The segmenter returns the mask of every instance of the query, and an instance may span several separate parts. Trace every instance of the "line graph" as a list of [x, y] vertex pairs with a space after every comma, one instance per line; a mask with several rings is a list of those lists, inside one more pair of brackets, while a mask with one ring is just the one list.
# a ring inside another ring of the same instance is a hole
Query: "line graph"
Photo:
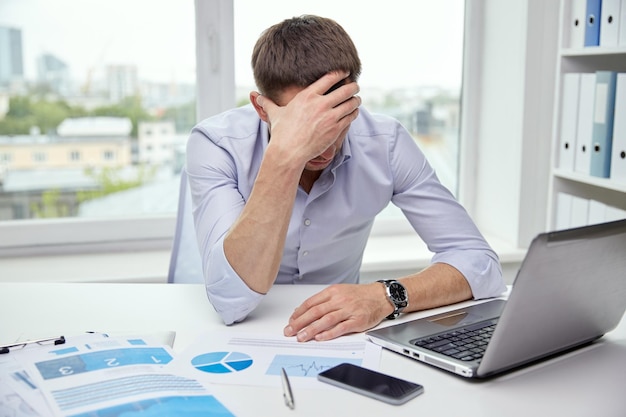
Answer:
[[332, 357], [314, 356], [290, 355], [276, 355], [270, 364], [266, 372], [267, 375], [280, 375], [281, 368], [284, 368], [289, 376], [312, 377], [316, 377], [318, 373], [342, 363], [347, 362], [360, 365], [362, 361], [361, 359], [353, 359]]

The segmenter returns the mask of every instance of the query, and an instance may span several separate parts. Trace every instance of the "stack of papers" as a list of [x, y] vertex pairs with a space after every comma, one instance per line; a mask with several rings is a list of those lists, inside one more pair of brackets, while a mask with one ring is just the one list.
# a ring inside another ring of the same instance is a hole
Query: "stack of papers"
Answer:
[[332, 341], [299, 343], [295, 339], [277, 335], [240, 333], [230, 331], [201, 334], [192, 345], [176, 355], [169, 344], [146, 337], [119, 336], [113, 337], [98, 333], [67, 338], [64, 344], [29, 344], [21, 348], [11, 348], [9, 354], [0, 354], [0, 416], [118, 417], [174, 415], [178, 417], [201, 416], [233, 416], [234, 414], [211, 393], [214, 385], [234, 385], [282, 387], [281, 370], [285, 369], [295, 389], [329, 389], [329, 385], [320, 383], [316, 378], [318, 373], [346, 361], [372, 369], [379, 368], [381, 347], [367, 342], [360, 335], [346, 336]]
[[210, 392], [207, 386], [199, 381], [169, 372], [167, 365], [175, 358], [170, 346], [151, 343], [143, 338], [111, 338], [101, 334], [91, 334], [68, 339], [63, 345], [28, 346], [0, 356], [0, 410], [2, 415], [28, 416], [64, 416], [81, 417], [151, 415], [197, 416], [201, 415], [234, 416]]

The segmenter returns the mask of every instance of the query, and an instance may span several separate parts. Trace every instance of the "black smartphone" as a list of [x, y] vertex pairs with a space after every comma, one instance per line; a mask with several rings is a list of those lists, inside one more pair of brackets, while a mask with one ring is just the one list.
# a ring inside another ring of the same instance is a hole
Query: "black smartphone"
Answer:
[[395, 405], [402, 404], [424, 392], [424, 389], [422, 385], [361, 367], [350, 363], [343, 363], [334, 367], [321, 372], [317, 376], [318, 380], [373, 398]]

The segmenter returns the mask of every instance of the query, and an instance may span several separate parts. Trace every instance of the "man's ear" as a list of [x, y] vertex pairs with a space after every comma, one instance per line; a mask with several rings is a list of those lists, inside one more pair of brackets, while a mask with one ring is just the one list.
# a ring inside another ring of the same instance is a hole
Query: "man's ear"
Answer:
[[261, 94], [255, 91], [252, 91], [249, 97], [251, 102], [260, 118], [267, 123], [270, 121], [266, 112], [262, 107], [258, 105], [257, 100], [260, 95]]

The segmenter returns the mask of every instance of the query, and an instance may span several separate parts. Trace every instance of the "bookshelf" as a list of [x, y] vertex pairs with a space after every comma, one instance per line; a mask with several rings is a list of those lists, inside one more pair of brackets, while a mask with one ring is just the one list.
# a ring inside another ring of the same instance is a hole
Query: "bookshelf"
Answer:
[[[626, 217], [626, 179], [613, 177], [605, 178], [594, 176], [580, 169], [575, 159], [573, 165], [564, 165], [561, 152], [565, 152], [563, 140], [563, 118], [569, 120], [565, 113], [568, 103], [565, 82], [566, 74], [575, 73], [594, 73], [598, 71], [610, 71], [626, 73], [626, 44], [613, 45], [584, 46], [584, 39], [579, 31], [584, 30], [585, 19], [584, 12], [586, 0], [561, 0], [559, 35], [559, 43], [556, 67], [555, 98], [554, 102], [551, 163], [548, 203], [547, 228], [553, 230], [600, 222], [603, 215], [605, 221]], [[626, 111], [614, 114], [615, 119], [626, 117]], [[588, 218], [580, 217], [585, 209]], [[622, 7], [626, 7], [626, 0], [622, 0]], [[582, 146], [578, 141], [571, 145]], [[577, 18], [580, 25], [573, 25]], [[576, 130], [576, 142], [580, 134]]]

